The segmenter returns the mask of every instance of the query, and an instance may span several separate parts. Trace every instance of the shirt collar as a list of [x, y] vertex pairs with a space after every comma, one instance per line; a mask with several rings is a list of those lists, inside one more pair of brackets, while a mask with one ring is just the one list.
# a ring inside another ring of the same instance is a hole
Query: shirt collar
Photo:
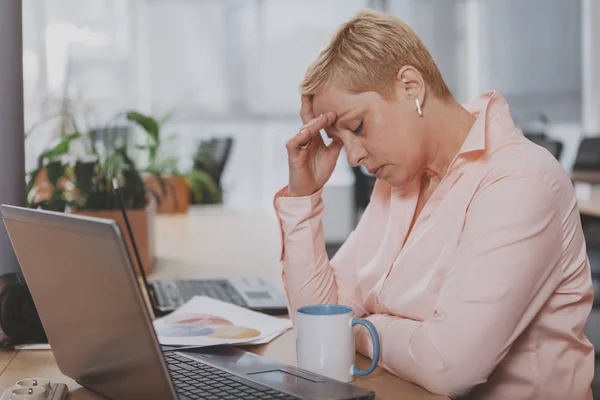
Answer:
[[499, 94], [495, 91], [489, 91], [462, 106], [476, 118], [476, 119], [471, 129], [459, 151], [457, 156], [471, 152], [484, 151], [494, 146], [497, 142], [502, 133], [511, 133], [515, 127], [506, 100]]

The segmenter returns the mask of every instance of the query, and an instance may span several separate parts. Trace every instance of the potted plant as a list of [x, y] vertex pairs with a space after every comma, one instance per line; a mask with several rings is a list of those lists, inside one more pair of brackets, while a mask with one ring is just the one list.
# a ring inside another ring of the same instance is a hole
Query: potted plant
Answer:
[[[109, 127], [102, 142], [98, 143], [93, 135], [89, 133], [84, 134], [78, 131], [62, 137], [54, 147], [39, 156], [36, 168], [27, 173], [27, 203], [29, 207], [62, 212], [68, 212], [95, 217], [114, 219], [120, 226], [121, 230], [125, 233], [126, 227], [112, 184], [114, 178], [119, 182], [119, 189], [125, 201], [127, 213], [146, 273], [150, 273], [154, 265], [154, 248], [153, 219], [155, 206], [145, 187], [140, 173], [128, 154], [126, 144], [117, 142]], [[124, 235], [129, 251], [133, 255], [133, 249], [128, 235]], [[132, 255], [132, 262], [138, 268], [136, 260]]]
[[126, 114], [128, 120], [134, 123], [145, 132], [147, 141], [145, 145], [136, 146], [139, 149], [147, 150], [148, 158], [148, 165], [144, 172], [146, 173], [144, 180], [145, 186], [157, 193], [160, 199], [158, 210], [159, 213], [186, 213], [190, 205], [190, 188], [187, 180], [178, 170], [177, 165], [178, 161], [177, 157], [164, 155], [164, 150], [162, 146], [165, 138], [161, 137], [161, 130], [170, 117], [170, 114], [158, 121], [154, 118], [135, 111], [129, 111]]

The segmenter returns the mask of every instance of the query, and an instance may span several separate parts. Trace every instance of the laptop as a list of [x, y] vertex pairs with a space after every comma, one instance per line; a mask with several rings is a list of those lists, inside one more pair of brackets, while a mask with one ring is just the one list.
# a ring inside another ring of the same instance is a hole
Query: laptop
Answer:
[[113, 220], [109, 220], [2, 205], [0, 209], [8, 233], [61, 372], [86, 388], [109, 398], [121, 400], [218, 399], [373, 399], [373, 392], [258, 356], [230, 346], [162, 351], [154, 331], [147, 301], [136, 277], [118, 225]]
[[[186, 280], [160, 280], [149, 282], [148, 289], [153, 308], [157, 315], [163, 315], [174, 311], [196, 295], [202, 295], [214, 298], [243, 307], [268, 314], [275, 315], [287, 314], [287, 303], [283, 294], [260, 277], [246, 277], [239, 279], [232, 279], [200, 280], [196, 279]], [[125, 220], [127, 220], [127, 212], [122, 202], [120, 202], [120, 208]], [[134, 249], [136, 245], [134, 235], [130, 234], [130, 239]]]
[[[261, 278], [224, 279], [216, 280], [160, 280], [148, 282], [143, 268], [138, 269], [141, 276], [155, 315], [164, 315], [176, 310], [193, 297], [203, 295], [234, 304], [238, 306], [273, 315], [280, 315], [287, 314], [287, 301], [281, 293]], [[127, 227], [128, 236], [135, 254], [138, 265], [142, 265], [135, 237], [131, 228], [124, 200], [115, 179], [113, 186], [123, 218]]]

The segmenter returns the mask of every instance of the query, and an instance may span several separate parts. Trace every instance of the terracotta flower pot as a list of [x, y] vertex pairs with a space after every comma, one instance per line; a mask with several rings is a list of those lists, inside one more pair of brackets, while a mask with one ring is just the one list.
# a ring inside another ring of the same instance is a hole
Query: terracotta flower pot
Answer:
[[190, 188], [187, 179], [183, 176], [162, 176], [166, 189], [166, 193], [163, 193], [163, 188], [155, 176], [148, 176], [144, 178], [145, 186], [153, 191], [158, 197], [160, 202], [157, 206], [157, 212], [161, 214], [188, 213], [190, 205]]
[[[155, 204], [152, 200], [144, 209], [127, 210], [127, 215], [129, 220], [144, 269], [147, 275], [153, 271], [155, 262], [154, 227]], [[82, 215], [99, 218], [103, 218], [115, 220], [121, 229], [122, 235], [126, 242], [130, 257], [139, 276], [139, 269], [134, 252], [123, 216], [120, 210], [83, 210], [81, 211], [73, 211], [74, 214]]]

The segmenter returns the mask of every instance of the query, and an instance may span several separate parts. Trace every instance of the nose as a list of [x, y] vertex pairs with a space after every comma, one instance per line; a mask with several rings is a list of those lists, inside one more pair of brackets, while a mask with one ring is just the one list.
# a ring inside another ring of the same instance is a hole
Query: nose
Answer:
[[352, 167], [356, 167], [360, 165], [362, 161], [366, 158], [366, 151], [362, 147], [358, 146], [346, 146], [346, 150], [348, 162]]

